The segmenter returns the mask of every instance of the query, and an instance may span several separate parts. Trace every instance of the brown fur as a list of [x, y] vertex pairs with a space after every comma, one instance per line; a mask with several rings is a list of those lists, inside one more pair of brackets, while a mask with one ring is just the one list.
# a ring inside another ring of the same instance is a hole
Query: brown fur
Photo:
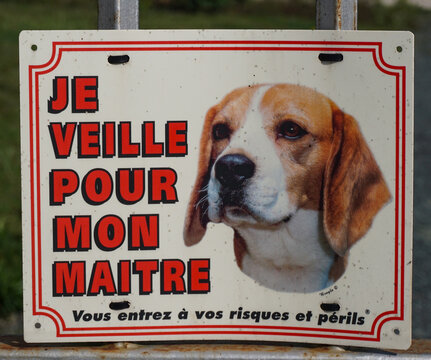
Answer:
[[234, 233], [234, 252], [236, 261], [239, 267], [242, 268], [242, 261], [244, 256], [247, 251], [247, 247], [245, 241], [240, 234], [236, 231]]
[[192, 190], [188, 206], [184, 229], [184, 236], [185, 244], [188, 246], [194, 245], [201, 240], [205, 233], [208, 220], [203, 213], [202, 206], [197, 205], [204, 195], [201, 191], [208, 181], [210, 165], [209, 166], [212, 149], [212, 142], [211, 135], [212, 121], [218, 109], [216, 106], [210, 109], [207, 113], [201, 138], [198, 165], [198, 172], [196, 177], [196, 181]]
[[390, 194], [379, 168], [361, 133], [355, 120], [349, 115], [345, 114], [334, 106], [333, 127], [334, 131], [333, 144], [326, 167], [324, 180], [323, 201], [324, 227], [330, 245], [338, 255], [343, 256], [351, 246], [367, 232], [375, 215], [390, 198]]
[[347, 266], [348, 259], [348, 255], [341, 257], [337, 255], [336, 254], [334, 262], [329, 272], [329, 279], [333, 281], [334, 282], [340, 278], [343, 274]]

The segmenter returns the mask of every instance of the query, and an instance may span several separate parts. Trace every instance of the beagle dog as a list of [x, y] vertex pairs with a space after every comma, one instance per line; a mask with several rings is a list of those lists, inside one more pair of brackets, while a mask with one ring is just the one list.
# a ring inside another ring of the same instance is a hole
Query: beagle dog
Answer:
[[216, 223], [222, 222], [234, 229], [234, 251], [237, 263], [242, 271], [263, 286], [279, 291], [298, 292], [314, 292], [329, 286], [341, 276], [346, 268], [349, 248], [367, 233], [376, 214], [391, 197], [381, 172], [353, 117], [345, 113], [330, 99], [306, 86], [286, 84], [245, 86], [232, 91], [207, 112], [200, 143], [200, 153], [197, 176], [188, 206], [184, 228], [184, 239], [187, 247], [198, 243], [204, 235], [208, 221]]

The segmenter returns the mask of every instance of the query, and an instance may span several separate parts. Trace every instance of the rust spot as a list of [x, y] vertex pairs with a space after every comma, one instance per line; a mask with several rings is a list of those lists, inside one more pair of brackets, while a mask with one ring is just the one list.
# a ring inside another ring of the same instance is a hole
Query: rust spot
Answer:
[[431, 339], [420, 339], [416, 340], [414, 340], [413, 339], [411, 347], [407, 350], [403, 350], [397, 352], [401, 353], [422, 354], [431, 354]]
[[342, 28], [342, 10], [341, 8], [342, 4], [342, 0], [337, 0], [336, 9], [336, 30], [341, 30]]
[[353, 29], [351, 30], [356, 30], [358, 29], [357, 20], [357, 15], [358, 11], [357, 6], [358, 5], [357, 1], [354, 1], [354, 5], [353, 5], [354, 7], [353, 12], [354, 10], [353, 19]]

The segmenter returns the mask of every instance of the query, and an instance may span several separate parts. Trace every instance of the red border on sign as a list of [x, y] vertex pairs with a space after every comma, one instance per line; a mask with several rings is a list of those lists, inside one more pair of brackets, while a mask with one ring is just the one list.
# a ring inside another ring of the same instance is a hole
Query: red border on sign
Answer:
[[[405, 188], [406, 166], [406, 67], [389, 65], [384, 61], [381, 42], [311, 41], [151, 41], [107, 42], [101, 41], [53, 42], [51, 59], [43, 65], [30, 65], [28, 69], [29, 83], [29, 105], [30, 162], [31, 250], [32, 287], [32, 314], [50, 317], [56, 325], [56, 337], [102, 337], [184, 335], [222, 334], [261, 335], [300, 337], [316, 337], [321, 338], [380, 342], [382, 325], [389, 321], [404, 319], [405, 245]], [[359, 52], [370, 53], [377, 68], [384, 74], [395, 77], [396, 93], [395, 105], [396, 109], [395, 190], [394, 289], [393, 309], [383, 312], [375, 318], [369, 331], [364, 331], [284, 326], [245, 325], [188, 325], [156, 326], [92, 327], [68, 327], [61, 315], [54, 309], [43, 304], [42, 293], [41, 213], [40, 184], [39, 101], [39, 78], [55, 69], [60, 62], [64, 52], [91, 52], [93, 51], [207, 51], [303, 51], [326, 52]]]

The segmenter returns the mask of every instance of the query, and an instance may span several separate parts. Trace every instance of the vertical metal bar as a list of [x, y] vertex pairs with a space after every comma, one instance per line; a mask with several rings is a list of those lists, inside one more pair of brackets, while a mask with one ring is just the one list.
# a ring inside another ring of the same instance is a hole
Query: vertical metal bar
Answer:
[[139, 29], [139, 0], [98, 0], [98, 29], [115, 29], [119, 30], [124, 29]]
[[358, 0], [316, 0], [316, 28], [322, 30], [357, 30], [357, 8]]

